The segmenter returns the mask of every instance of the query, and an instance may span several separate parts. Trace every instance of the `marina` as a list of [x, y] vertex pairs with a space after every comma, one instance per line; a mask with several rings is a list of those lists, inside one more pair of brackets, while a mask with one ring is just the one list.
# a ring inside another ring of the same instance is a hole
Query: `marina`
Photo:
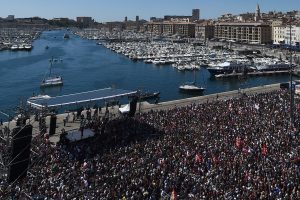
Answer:
[[[153, 91], [160, 91], [159, 101], [167, 101], [191, 97], [200, 94], [180, 93], [178, 87], [184, 83], [191, 81], [195, 70], [197, 78], [197, 83], [206, 90], [200, 95], [207, 95], [241, 88], [245, 88], [268, 84], [286, 82], [290, 76], [286, 73], [276, 76], [250, 76], [246, 79], [220, 79], [216, 77], [212, 77], [207, 68], [209, 62], [217, 62], [222, 59], [230, 57], [241, 59], [245, 57], [235, 53], [213, 49], [203, 46], [196, 46], [186, 43], [156, 42], [151, 43], [149, 51], [145, 49], [149, 43], [142, 42], [120, 43], [107, 43], [111, 48], [105, 47], [106, 43], [102, 41], [100, 46], [95, 44], [100, 40], [89, 40], [83, 39], [77, 35], [70, 33], [70, 39], [63, 39], [65, 32], [64, 30], [56, 30], [52, 31], [44, 31], [33, 43], [34, 47], [31, 52], [15, 51], [4, 51], [0, 52], [0, 56], [1, 72], [0, 76], [2, 85], [0, 92], [5, 95], [0, 100], [0, 110], [13, 110], [14, 106], [18, 105], [20, 101], [31, 97], [33, 93], [45, 95], [55, 96], [107, 87], [119, 87], [132, 90]], [[63, 86], [55, 87], [39, 87], [43, 79], [45, 72], [46, 61], [51, 57], [58, 58], [59, 65], [55, 66], [55, 74], [62, 76], [64, 81]], [[111, 50], [114, 46], [118, 46], [119, 50], [123, 48], [135, 52], [135, 48], [141, 49], [145, 52], [152, 53], [152, 58], [142, 55], [136, 59], [131, 59], [123, 53], [116, 53], [117, 49]], [[188, 63], [193, 63], [199, 69], [179, 70], [171, 64], [175, 60]], [[155, 57], [160, 59], [161, 64], [156, 64], [152, 63], [148, 64], [144, 61], [151, 59], [155, 60]], [[17, 83], [21, 87], [15, 87]], [[63, 62], [59, 63], [61, 58]]]
[[41, 32], [41, 30], [37, 30], [18, 28], [1, 28], [0, 31], [0, 51], [2, 50], [21, 51], [31, 51], [33, 47], [32, 42], [38, 38]]

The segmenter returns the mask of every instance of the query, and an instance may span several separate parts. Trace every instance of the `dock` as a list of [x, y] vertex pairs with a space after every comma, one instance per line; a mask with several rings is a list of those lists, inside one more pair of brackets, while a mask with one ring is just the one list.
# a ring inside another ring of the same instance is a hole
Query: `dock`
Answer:
[[290, 72], [290, 70], [283, 70], [281, 71], [264, 71], [258, 72], [260, 71], [254, 72], [249, 72], [245, 74], [246, 73], [238, 73], [224, 74], [220, 74], [214, 76], [217, 78], [235, 78], [239, 77], [256, 76], [265, 76], [276, 75], [289, 74]]

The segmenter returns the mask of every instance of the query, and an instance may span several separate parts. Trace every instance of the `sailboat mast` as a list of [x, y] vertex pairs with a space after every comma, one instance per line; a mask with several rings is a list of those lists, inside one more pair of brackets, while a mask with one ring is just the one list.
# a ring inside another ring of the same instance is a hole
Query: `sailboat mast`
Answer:
[[49, 73], [49, 77], [51, 77], [51, 72], [53, 60], [53, 56], [50, 61], [50, 66]]

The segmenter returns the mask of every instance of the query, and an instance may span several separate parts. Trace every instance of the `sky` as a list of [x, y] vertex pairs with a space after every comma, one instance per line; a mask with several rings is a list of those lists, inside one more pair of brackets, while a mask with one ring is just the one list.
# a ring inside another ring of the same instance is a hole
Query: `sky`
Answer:
[[196, 8], [200, 9], [200, 19], [214, 19], [225, 13], [238, 14], [248, 12], [255, 12], [257, 2], [260, 6], [261, 12], [276, 11], [283, 11], [300, 10], [300, 0], [0, 0], [0, 17], [6, 17], [9, 15], [15, 15], [16, 18], [31, 17], [36, 16], [49, 19], [60, 17], [67, 17], [71, 19], [76, 19], [77, 16], [88, 16], [93, 18], [98, 22], [119, 21], [123, 21], [125, 16], [127, 16], [129, 20], [134, 20], [137, 15], [142, 19], [149, 20], [151, 16], [158, 17], [162, 17], [165, 15], [191, 15], [192, 9]]

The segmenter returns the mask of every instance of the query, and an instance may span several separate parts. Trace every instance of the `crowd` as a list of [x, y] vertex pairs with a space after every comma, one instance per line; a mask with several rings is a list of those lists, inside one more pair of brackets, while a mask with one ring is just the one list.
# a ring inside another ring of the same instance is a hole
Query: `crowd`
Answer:
[[42, 145], [35, 150], [40, 153], [35, 164], [29, 169], [33, 176], [28, 176], [24, 179], [9, 187], [2, 180], [1, 187], [2, 195], [15, 199], [21, 199], [25, 194], [31, 196], [38, 195], [52, 199], [168, 199], [172, 198], [177, 199], [300, 199], [300, 150], [299, 131], [300, 119], [298, 102], [295, 103], [294, 125], [290, 123], [290, 112], [289, 95], [287, 91], [281, 90], [268, 93], [259, 94], [201, 104], [194, 104], [184, 107], [138, 114], [133, 118], [119, 118], [101, 123], [98, 133], [94, 138], [73, 143], [61, 143], [54, 147], [47, 142], [47, 138], [42, 140]]

